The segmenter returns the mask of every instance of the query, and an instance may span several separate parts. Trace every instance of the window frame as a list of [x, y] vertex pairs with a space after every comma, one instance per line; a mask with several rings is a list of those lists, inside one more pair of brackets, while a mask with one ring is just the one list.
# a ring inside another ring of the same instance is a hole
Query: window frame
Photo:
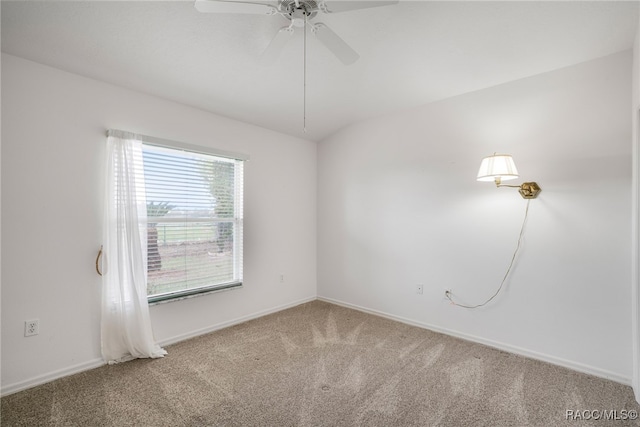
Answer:
[[[236, 165], [234, 169], [237, 178], [238, 173], [242, 173], [243, 180], [239, 188], [234, 189], [235, 206], [237, 210], [232, 219], [192, 218], [182, 218], [180, 222], [232, 222], [234, 226], [234, 257], [233, 261], [234, 277], [239, 279], [215, 285], [204, 286], [147, 296], [148, 305], [170, 302], [207, 294], [241, 288], [243, 284], [243, 263], [238, 261], [236, 248], [243, 248], [242, 244], [244, 231], [244, 163], [249, 160], [249, 155], [221, 150], [214, 148], [190, 144], [153, 137], [145, 135], [135, 134], [136, 138], [141, 141], [143, 145], [180, 152], [198, 154], [224, 158], [241, 162], [241, 172]], [[117, 136], [124, 134], [131, 135], [131, 133], [117, 130], [109, 130], [106, 134]], [[172, 222], [172, 219], [164, 219], [168, 222]]]

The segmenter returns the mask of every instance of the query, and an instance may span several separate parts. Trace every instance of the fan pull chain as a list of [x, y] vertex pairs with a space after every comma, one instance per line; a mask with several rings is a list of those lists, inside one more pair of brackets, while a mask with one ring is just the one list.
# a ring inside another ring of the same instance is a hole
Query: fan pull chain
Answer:
[[306, 133], [306, 68], [307, 62], [306, 58], [307, 42], [307, 27], [308, 17], [305, 12], [304, 30], [304, 34], [303, 63], [303, 133]]

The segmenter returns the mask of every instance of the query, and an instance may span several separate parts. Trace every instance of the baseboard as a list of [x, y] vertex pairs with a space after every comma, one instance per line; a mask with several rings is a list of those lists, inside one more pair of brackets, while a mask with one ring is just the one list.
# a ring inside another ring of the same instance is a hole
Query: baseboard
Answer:
[[[0, 395], [5, 396], [11, 394], [68, 376], [103, 366], [106, 363], [101, 359], [96, 359], [55, 371], [12, 384], [4, 386], [0, 389]], [[223, 322], [204, 328], [162, 340], [157, 343], [161, 346], [165, 346], [238, 324], [293, 307], [305, 303], [316, 300], [316, 295], [265, 310], [257, 312], [228, 321]]]
[[103, 359], [99, 358], [48, 373], [22, 381], [2, 387], [0, 391], [0, 395], [4, 396], [15, 393], [30, 388], [50, 382], [54, 380], [103, 366], [105, 363]]
[[410, 325], [426, 329], [469, 341], [481, 344], [501, 350], [560, 366], [576, 371], [617, 382], [622, 384], [631, 386], [631, 378], [627, 377], [623, 375], [584, 364], [515, 346], [456, 331], [431, 324], [410, 319], [380, 311], [337, 300], [330, 298], [318, 296], [318, 300], [386, 318]]
[[234, 319], [216, 324], [187, 333], [164, 339], [157, 342], [161, 346], [165, 346], [173, 344], [202, 335], [222, 329], [274, 313], [290, 308], [309, 302], [316, 300], [316, 295], [306, 298], [257, 312]]

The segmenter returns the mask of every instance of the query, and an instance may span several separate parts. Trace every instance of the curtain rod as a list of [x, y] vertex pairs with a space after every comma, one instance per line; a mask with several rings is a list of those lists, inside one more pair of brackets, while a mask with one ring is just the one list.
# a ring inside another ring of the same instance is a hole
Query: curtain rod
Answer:
[[115, 129], [110, 129], [105, 133], [109, 136], [132, 139], [138, 140], [153, 145], [168, 148], [177, 149], [204, 154], [206, 154], [238, 160], [246, 161], [250, 160], [250, 156], [245, 154], [233, 152], [197, 145], [164, 139]]

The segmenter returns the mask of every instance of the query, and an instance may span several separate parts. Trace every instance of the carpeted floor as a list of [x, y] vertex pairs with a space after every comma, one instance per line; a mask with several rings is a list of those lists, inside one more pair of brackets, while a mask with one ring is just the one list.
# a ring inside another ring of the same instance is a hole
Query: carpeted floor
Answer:
[[[612, 416], [623, 419], [639, 409], [630, 387], [360, 312], [316, 301], [168, 347], [169, 355], [162, 359], [136, 361], [92, 370], [1, 398], [1, 426], [230, 426], [519, 426], [640, 425], [639, 421], [566, 419], [568, 410], [584, 417]], [[610, 413], [577, 411], [615, 411]]]

